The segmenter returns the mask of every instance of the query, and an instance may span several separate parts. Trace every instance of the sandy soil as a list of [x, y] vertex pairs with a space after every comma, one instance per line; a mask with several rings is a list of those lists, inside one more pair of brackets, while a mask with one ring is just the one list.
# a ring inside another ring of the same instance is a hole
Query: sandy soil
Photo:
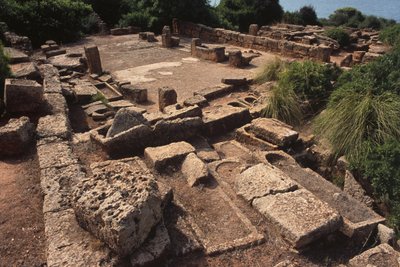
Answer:
[[0, 161], [0, 261], [0, 266], [46, 266], [44, 226], [42, 208], [42, 196], [40, 190], [40, 175], [36, 153], [32, 150], [26, 155], [16, 159], [9, 159]]

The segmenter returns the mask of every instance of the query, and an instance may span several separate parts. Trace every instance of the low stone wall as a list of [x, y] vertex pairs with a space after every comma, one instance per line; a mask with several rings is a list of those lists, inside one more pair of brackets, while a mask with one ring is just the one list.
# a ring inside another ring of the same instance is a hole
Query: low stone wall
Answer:
[[308, 58], [318, 60], [324, 62], [330, 62], [330, 56], [332, 52], [332, 48], [324, 45], [314, 45], [299, 43], [282, 39], [279, 40], [268, 37], [250, 35], [220, 28], [212, 28], [204, 25], [181, 21], [174, 20], [173, 25], [173, 32], [178, 32], [180, 35], [187, 36], [194, 38], [199, 38], [205, 42], [224, 43], [247, 48], [256, 49], [262, 51], [280, 53], [285, 56]]

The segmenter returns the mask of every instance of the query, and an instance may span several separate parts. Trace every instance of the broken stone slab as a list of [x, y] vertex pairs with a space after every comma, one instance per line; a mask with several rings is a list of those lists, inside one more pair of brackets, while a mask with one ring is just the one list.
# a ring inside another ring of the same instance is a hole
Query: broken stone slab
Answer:
[[45, 93], [57, 93], [61, 94], [62, 92], [60, 77], [58, 70], [53, 65], [49, 64], [43, 64], [38, 67], [40, 72], [43, 79], [44, 94]]
[[88, 116], [92, 116], [92, 114], [96, 112], [99, 113], [103, 113], [109, 110], [109, 108], [104, 104], [100, 101], [95, 101], [100, 103], [94, 105], [88, 106], [90, 107], [85, 108], [85, 112]]
[[155, 232], [152, 237], [151, 235], [146, 242], [136, 251], [130, 257], [130, 262], [132, 267], [152, 266], [156, 266], [157, 264], [161, 264], [164, 257], [165, 257], [171, 243], [169, 235], [164, 223], [161, 223], [155, 227]]
[[43, 103], [43, 95], [44, 93], [42, 85], [38, 84], [36, 81], [30, 80], [10, 79], [6, 79], [4, 89], [4, 99], [6, 106], [7, 112], [12, 113], [36, 113], [40, 111], [40, 108]]
[[252, 121], [252, 122], [248, 128], [248, 132], [253, 133], [257, 137], [263, 140], [279, 146], [284, 147], [289, 146], [296, 141], [299, 135], [298, 132], [294, 131], [291, 127], [282, 122], [275, 119], [264, 118], [260, 118]]
[[54, 115], [50, 115], [40, 118], [38, 123], [37, 130], [37, 136], [40, 138], [57, 137], [61, 139], [68, 140], [71, 136], [72, 129], [71, 128], [69, 120], [66, 116], [67, 115], [59, 113]]
[[274, 150], [278, 149], [278, 146], [270, 143], [254, 136], [254, 134], [248, 132], [249, 125], [246, 125], [242, 127], [237, 129], [236, 128], [235, 135], [236, 140], [242, 143], [257, 147], [262, 150]]
[[140, 165], [133, 165], [118, 161], [105, 161], [107, 162], [97, 163], [91, 166], [93, 176], [83, 180], [78, 183], [74, 192], [73, 205], [76, 217], [80, 225], [87, 230], [106, 243], [113, 251], [122, 256], [130, 255], [136, 249], [140, 247], [147, 238], [152, 229], [160, 222], [162, 215], [160, 194], [155, 179]]
[[32, 62], [28, 62], [26, 63], [21, 63], [10, 65], [11, 71], [14, 77], [18, 79], [23, 79], [36, 80], [40, 78], [40, 74], [37, 69], [34, 63]]
[[347, 193], [354, 198], [362, 203], [363, 203], [369, 207], [372, 208], [374, 202], [372, 198], [367, 195], [365, 190], [363, 188], [357, 181], [353, 175], [350, 171], [346, 170], [345, 174], [344, 185], [343, 191]]
[[134, 104], [129, 101], [125, 100], [118, 100], [116, 101], [108, 102], [108, 105], [115, 110], [118, 110], [122, 108], [127, 108], [134, 107]]
[[195, 148], [187, 142], [178, 142], [163, 146], [157, 147], [149, 147], [145, 149], [144, 154], [146, 161], [148, 161], [150, 165], [158, 171], [164, 170], [167, 166], [171, 165], [175, 165], [181, 163], [188, 154], [195, 152]]
[[46, 58], [50, 58], [56, 56], [66, 54], [66, 50], [64, 49], [57, 49], [55, 50], [50, 50], [45, 52]]
[[188, 183], [191, 187], [195, 186], [206, 181], [209, 177], [209, 173], [207, 165], [194, 153], [189, 153], [191, 154], [188, 154], [183, 162], [181, 170], [183, 175], [185, 176]]
[[285, 174], [277, 168], [269, 164], [260, 163], [246, 170], [242, 173], [236, 178], [236, 193], [241, 196], [247, 201], [251, 203], [255, 199], [263, 197], [269, 195], [274, 195], [280, 193], [284, 193], [292, 191], [298, 189], [298, 185], [294, 182]]
[[144, 124], [146, 125], [148, 124], [147, 120], [143, 117], [142, 113], [138, 112], [134, 109], [128, 108], [121, 108], [116, 114], [113, 122], [109, 130], [108, 131], [106, 136], [107, 138], [112, 137], [127, 130], [136, 126]]
[[0, 157], [15, 156], [21, 154], [28, 149], [29, 146], [33, 143], [34, 139], [35, 127], [30, 121], [28, 117], [22, 117], [18, 119], [10, 119], [8, 123], [4, 126], [0, 127]]
[[366, 251], [350, 260], [348, 266], [351, 267], [363, 267], [376, 266], [395, 267], [399, 267], [399, 261], [400, 253], [395, 250], [387, 244], [382, 244]]
[[171, 105], [164, 108], [164, 113], [161, 117], [165, 120], [171, 120], [187, 118], [192, 117], [202, 117], [202, 110], [196, 104], [195, 106], [183, 107], [179, 106], [179, 107]]
[[391, 228], [390, 228], [383, 224], [378, 224], [377, 230], [378, 228], [378, 234], [377, 234], [379, 242], [382, 244], [386, 243], [393, 246], [396, 240], [396, 236], [395, 231]]
[[220, 160], [220, 156], [219, 155], [214, 149], [210, 148], [208, 149], [202, 149], [197, 151], [197, 156], [202, 160], [207, 163], [215, 161]]
[[204, 125], [203, 130], [205, 135], [213, 136], [218, 134], [220, 135], [227, 132], [239, 127], [243, 126], [251, 121], [251, 117], [248, 108], [235, 107], [228, 105], [224, 105], [211, 108], [203, 111], [203, 119]]
[[244, 86], [249, 84], [249, 80], [248, 82], [247, 78], [224, 78], [220, 81], [224, 84], [238, 86]]
[[233, 91], [234, 91], [234, 87], [235, 86], [222, 84], [217, 86], [207, 88], [194, 92], [194, 95], [198, 95], [202, 96], [208, 101], [210, 101], [217, 98], [230, 93]]
[[71, 148], [68, 142], [60, 142], [59, 139], [54, 139], [59, 142], [48, 142], [44, 139], [44, 143], [37, 146], [37, 153], [38, 153], [40, 169], [53, 168], [59, 168], [75, 164], [77, 164], [77, 159], [73, 156]]
[[9, 58], [9, 62], [12, 64], [28, 62], [30, 61], [29, 56], [22, 51], [19, 50], [11, 47], [4, 47], [4, 51], [5, 55]]
[[44, 214], [45, 233], [46, 237], [47, 251], [47, 266], [52, 267], [56, 267], [63, 266], [67, 267], [86, 266], [118, 266], [118, 258], [110, 250], [107, 245], [101, 242], [79, 226], [75, 218], [74, 209], [68, 209], [58, 212], [52, 212]]
[[256, 209], [279, 228], [283, 237], [287, 240], [297, 249], [299, 249], [322, 237], [335, 232], [341, 227], [343, 222], [341, 216], [333, 209], [325, 203], [318, 199], [311, 193], [303, 188], [295, 191], [273, 195], [269, 195], [264, 197], [255, 199], [252, 204]]
[[65, 54], [61, 55], [50, 57], [48, 62], [58, 69], [66, 69], [70, 70], [84, 73], [86, 70], [85, 66], [82, 61], [81, 58], [75, 57], [69, 57]]
[[81, 83], [83, 84], [78, 84], [73, 87], [72, 90], [74, 91], [77, 102], [81, 104], [86, 104], [91, 102], [95, 96], [99, 93], [96, 87], [91, 84], [87, 83]]
[[159, 102], [159, 110], [163, 112], [164, 108], [170, 105], [176, 104], [177, 102], [177, 94], [175, 90], [171, 88], [167, 87], [162, 87], [164, 88], [159, 88], [158, 92]]
[[107, 74], [104, 74], [100, 76], [99, 75], [98, 80], [101, 82], [105, 83], [109, 83], [113, 81], [113, 79], [111, 75]]
[[184, 105], [187, 106], [192, 106], [196, 105], [200, 107], [204, 107], [208, 105], [208, 103], [207, 99], [203, 96], [199, 95], [195, 95], [195, 96], [189, 98], [184, 101]]

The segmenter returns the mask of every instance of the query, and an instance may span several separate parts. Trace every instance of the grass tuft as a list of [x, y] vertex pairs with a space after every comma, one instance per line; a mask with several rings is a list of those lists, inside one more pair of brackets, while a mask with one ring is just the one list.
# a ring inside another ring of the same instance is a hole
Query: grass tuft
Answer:
[[254, 80], [257, 84], [262, 84], [269, 81], [274, 81], [278, 80], [280, 73], [282, 73], [286, 68], [288, 64], [288, 63], [284, 61], [277, 57], [274, 58], [274, 59], [267, 62], [257, 74]]

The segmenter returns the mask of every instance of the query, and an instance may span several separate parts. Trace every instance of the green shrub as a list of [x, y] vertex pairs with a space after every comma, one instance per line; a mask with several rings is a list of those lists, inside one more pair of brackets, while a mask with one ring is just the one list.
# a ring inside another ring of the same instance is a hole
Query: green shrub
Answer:
[[274, 59], [268, 62], [264, 65], [260, 71], [256, 76], [254, 80], [256, 83], [261, 84], [270, 81], [274, 81], [278, 79], [280, 73], [287, 67], [288, 63], [284, 61], [277, 57], [274, 58]]
[[279, 80], [279, 85], [283, 87], [289, 87], [295, 92], [298, 97], [302, 100], [322, 99], [328, 96], [332, 88], [331, 80], [332, 78], [332, 70], [327, 65], [323, 65], [319, 63], [307, 60], [302, 62], [294, 62], [289, 65], [286, 70], [282, 74]]
[[66, 42], [75, 40], [80, 37], [82, 32], [84, 19], [90, 15], [92, 11], [91, 7], [78, 0], [34, 0], [26, 1], [4, 0], [0, 0], [0, 18], [5, 22], [11, 30], [19, 34], [27, 36], [31, 39], [33, 44], [37, 46], [41, 44], [48, 39], [52, 39], [59, 42]]
[[350, 159], [355, 161], [359, 160], [363, 153], [363, 147], [366, 142], [372, 145], [379, 145], [392, 138], [400, 138], [400, 51], [397, 49], [391, 53], [384, 56], [371, 63], [354, 68], [350, 71], [345, 73], [338, 79], [337, 88], [331, 96], [327, 108], [319, 117], [315, 122], [315, 126], [316, 132], [327, 139], [334, 148], [337, 155], [345, 155]]
[[267, 99], [266, 107], [262, 110], [261, 114], [263, 117], [274, 118], [282, 121], [291, 125], [297, 125], [301, 122], [303, 115], [299, 104], [299, 100], [296, 94], [291, 87], [284, 87], [279, 85], [272, 88], [271, 93]]
[[132, 26], [138, 26], [142, 28], [144, 30], [149, 28], [152, 18], [149, 14], [141, 12], [132, 12], [122, 16], [121, 21], [120, 19], [119, 24], [121, 27]]
[[289, 11], [285, 12], [282, 19], [284, 23], [300, 25], [320, 25], [317, 15], [313, 6], [303, 6], [302, 8], [297, 11], [293, 12], [289, 12]]
[[385, 29], [381, 31], [379, 37], [381, 41], [387, 44], [394, 46], [398, 44], [400, 40], [400, 24], [398, 24], [393, 26], [392, 26]]
[[341, 47], [348, 46], [350, 43], [350, 35], [342, 28], [331, 28], [333, 29], [329, 29], [324, 32], [324, 35], [335, 40], [339, 43]]
[[86, 34], [90, 34], [97, 33], [99, 30], [99, 24], [98, 26], [99, 21], [97, 16], [95, 13], [91, 13], [91, 14], [83, 19], [82, 24], [82, 32]]
[[5, 55], [1, 41], [0, 43], [0, 99], [2, 99], [3, 98], [4, 84], [6, 78], [9, 77], [10, 77], [11, 73], [8, 63], [9, 63], [9, 58]]

